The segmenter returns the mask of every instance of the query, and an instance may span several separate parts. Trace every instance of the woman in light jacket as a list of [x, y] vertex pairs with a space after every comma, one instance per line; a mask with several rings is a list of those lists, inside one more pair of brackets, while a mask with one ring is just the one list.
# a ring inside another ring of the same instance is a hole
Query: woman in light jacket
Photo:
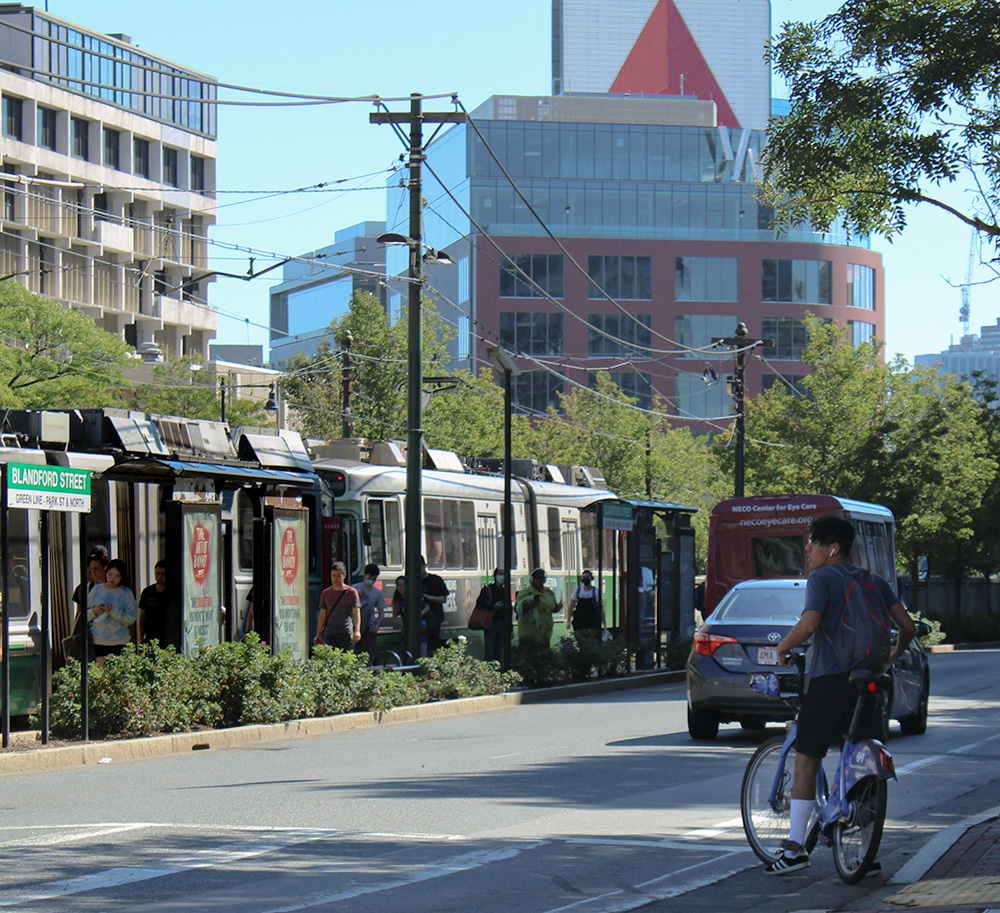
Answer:
[[131, 626], [135, 623], [138, 613], [136, 600], [133, 591], [127, 586], [126, 567], [123, 561], [115, 559], [108, 563], [105, 573], [105, 581], [97, 585], [89, 592], [87, 618], [90, 624], [97, 664], [103, 668], [107, 655], [119, 655], [126, 645], [131, 642]]

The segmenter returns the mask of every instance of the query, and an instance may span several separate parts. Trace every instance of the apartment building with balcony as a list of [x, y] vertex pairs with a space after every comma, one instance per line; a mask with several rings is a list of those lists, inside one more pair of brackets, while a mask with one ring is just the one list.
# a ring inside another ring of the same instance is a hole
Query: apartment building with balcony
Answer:
[[155, 342], [166, 354], [208, 356], [208, 342], [216, 336], [217, 315], [209, 305], [208, 231], [214, 220], [216, 178], [215, 79], [138, 49], [126, 35], [104, 35], [22, 4], [0, 4], [0, 194], [0, 276], [14, 278], [28, 289], [89, 313], [102, 328], [121, 335], [134, 346]]

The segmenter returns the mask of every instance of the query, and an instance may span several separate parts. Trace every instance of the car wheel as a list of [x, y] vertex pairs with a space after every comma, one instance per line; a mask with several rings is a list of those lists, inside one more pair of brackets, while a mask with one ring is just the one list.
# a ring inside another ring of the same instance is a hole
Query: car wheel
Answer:
[[707, 711], [695, 712], [688, 707], [687, 715], [689, 735], [693, 740], [713, 740], [717, 737], [719, 725], [718, 715]]
[[925, 671], [918, 710], [914, 715], [899, 719], [902, 734], [907, 735], [920, 735], [926, 732], [928, 720], [929, 690], [929, 676]]

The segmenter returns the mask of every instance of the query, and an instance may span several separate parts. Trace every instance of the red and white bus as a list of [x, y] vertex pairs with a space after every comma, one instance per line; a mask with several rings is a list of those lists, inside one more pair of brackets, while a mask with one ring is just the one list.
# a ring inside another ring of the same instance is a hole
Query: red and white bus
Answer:
[[817, 517], [832, 514], [850, 519], [855, 526], [857, 537], [849, 560], [878, 574], [895, 586], [896, 581], [894, 532], [895, 524], [892, 512], [884, 506], [827, 495], [796, 494], [747, 497], [724, 500], [713, 509], [710, 520], [705, 596], [705, 615], [712, 611], [726, 592], [737, 583], [750, 579], [806, 577], [805, 549], [810, 522]]

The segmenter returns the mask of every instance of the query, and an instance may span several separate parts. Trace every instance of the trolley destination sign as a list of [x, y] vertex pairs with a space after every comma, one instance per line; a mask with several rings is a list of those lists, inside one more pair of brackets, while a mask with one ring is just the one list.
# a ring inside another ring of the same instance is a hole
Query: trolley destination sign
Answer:
[[7, 508], [49, 510], [69, 512], [89, 512], [91, 508], [91, 473], [87, 470], [54, 466], [8, 463], [6, 472]]

